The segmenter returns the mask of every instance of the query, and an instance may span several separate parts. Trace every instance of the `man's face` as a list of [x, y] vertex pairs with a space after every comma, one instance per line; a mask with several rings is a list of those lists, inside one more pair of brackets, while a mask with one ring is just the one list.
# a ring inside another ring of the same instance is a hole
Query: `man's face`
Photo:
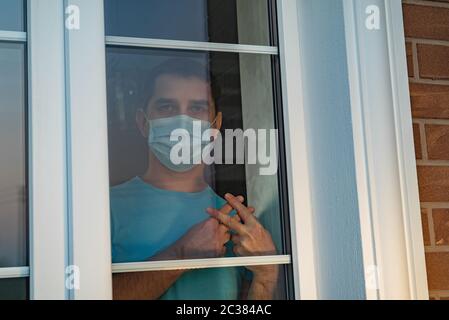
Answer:
[[177, 75], [162, 75], [156, 81], [153, 95], [147, 106], [147, 113], [150, 120], [155, 119], [171, 117], [183, 114], [196, 119], [211, 121], [215, 116], [213, 101], [209, 84], [203, 80], [196, 77], [189, 77], [185, 78]]

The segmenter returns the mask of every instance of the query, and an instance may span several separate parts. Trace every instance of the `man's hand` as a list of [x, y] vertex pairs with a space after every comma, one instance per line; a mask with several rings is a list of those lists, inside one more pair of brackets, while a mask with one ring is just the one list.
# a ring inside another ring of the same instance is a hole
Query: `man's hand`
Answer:
[[[237, 211], [239, 219], [235, 217], [231, 217], [220, 210], [208, 207], [207, 211], [211, 216], [215, 218], [228, 228], [236, 232], [231, 239], [234, 244], [234, 251], [237, 256], [245, 256], [272, 255], [276, 254], [276, 249], [270, 234], [261, 224], [253, 214], [254, 210], [243, 205], [241, 200], [243, 197], [236, 197], [230, 194], [226, 194], [225, 198], [230, 206]], [[272, 278], [277, 278], [277, 268], [273, 266], [248, 266], [247, 268], [253, 272], [255, 277]]]
[[[179, 259], [211, 258], [222, 257], [225, 255], [226, 249], [225, 245], [231, 238], [228, 227], [221, 223], [216, 219], [212, 218], [208, 218], [208, 219], [194, 226], [183, 236], [175, 243], [174, 247]], [[228, 216], [233, 209], [232, 205], [226, 204], [218, 211], [223, 215]], [[243, 197], [238, 197], [234, 200], [238, 202], [243, 202]]]

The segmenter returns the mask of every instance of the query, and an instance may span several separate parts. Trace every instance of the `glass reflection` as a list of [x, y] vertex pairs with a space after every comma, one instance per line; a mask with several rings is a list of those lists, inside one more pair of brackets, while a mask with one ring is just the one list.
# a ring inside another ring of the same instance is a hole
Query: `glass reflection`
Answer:
[[24, 31], [25, 23], [24, 24], [25, 0], [2, 0], [0, 3], [0, 31]]
[[9, 279], [0, 279], [0, 300], [24, 300], [28, 299], [27, 293], [28, 291], [28, 278], [13, 278]]
[[0, 153], [0, 267], [14, 267], [27, 265], [27, 239], [26, 232], [27, 228], [26, 203], [26, 162], [25, 91], [24, 68], [25, 46], [21, 44], [7, 43], [0, 43], [0, 149], [4, 151]]
[[105, 0], [105, 26], [107, 35], [175, 40], [198, 41], [263, 45], [269, 45], [269, 30], [268, 23], [269, 1], [265, 0], [175, 0]]
[[[244, 267], [210, 268], [191, 270], [161, 271], [122, 273], [113, 274], [113, 296], [114, 300], [195, 300], [258, 300], [263, 299], [284, 300], [288, 298], [287, 294], [288, 290], [283, 280], [288, 272], [288, 266], [280, 265], [271, 265], [263, 267], [271, 269], [277, 275], [269, 282], [265, 282], [264, 284], [252, 285], [254, 282], [258, 283], [253, 274]], [[172, 284], [176, 289], [166, 290], [167, 283]]]

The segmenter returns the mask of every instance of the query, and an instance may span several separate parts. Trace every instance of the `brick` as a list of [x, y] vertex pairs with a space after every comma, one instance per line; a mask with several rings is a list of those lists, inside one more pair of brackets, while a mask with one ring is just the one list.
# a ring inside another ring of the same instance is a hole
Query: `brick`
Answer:
[[449, 125], [426, 125], [425, 129], [426, 133], [427, 149], [428, 154], [428, 158], [432, 160], [449, 160]]
[[413, 57], [413, 52], [412, 45], [410, 42], [407, 42], [406, 45], [406, 52], [407, 62], [408, 76], [410, 77], [414, 77]]
[[422, 159], [422, 150], [420, 138], [420, 129], [418, 124], [413, 124], [413, 131], [415, 150], [415, 158], [418, 159]]
[[413, 118], [426, 118], [449, 119], [449, 86], [439, 85], [434, 85], [410, 83], [410, 88], [412, 112]]
[[436, 244], [439, 245], [449, 246], [449, 209], [434, 209], [432, 213], [433, 219], [434, 228]]
[[421, 209], [421, 214], [422, 224], [424, 245], [427, 246], [428, 246], [431, 244], [430, 239], [429, 227], [428, 223], [428, 219], [427, 214], [425, 209]]
[[419, 166], [417, 170], [418, 174], [420, 201], [425, 202], [449, 202], [449, 167], [439, 166]]
[[406, 37], [410, 37], [439, 40], [449, 40], [449, 8], [413, 5], [407, 4], [403, 4], [404, 29]]
[[428, 284], [429, 290], [449, 290], [449, 252], [435, 252], [431, 253], [426, 253], [426, 264], [427, 268]]
[[[449, 46], [419, 44], [417, 48], [418, 50], [418, 60], [420, 77], [423, 78], [437, 80], [445, 80], [449, 79]], [[449, 18], [447, 23], [449, 26]]]

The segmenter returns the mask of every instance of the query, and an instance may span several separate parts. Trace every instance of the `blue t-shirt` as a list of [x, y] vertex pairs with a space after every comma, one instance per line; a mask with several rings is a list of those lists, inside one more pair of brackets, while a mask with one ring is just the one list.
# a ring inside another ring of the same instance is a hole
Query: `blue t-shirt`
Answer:
[[[160, 189], [145, 183], [141, 178], [137, 177], [127, 182], [112, 188], [110, 192], [111, 216], [112, 258], [113, 263], [128, 262], [140, 262], [145, 261], [159, 252], [164, 250], [185, 234], [192, 226], [211, 217], [204, 211], [208, 207], [220, 208], [226, 202], [209, 187], [200, 192], [193, 193], [179, 192]], [[165, 293], [160, 299], [238, 299], [241, 285], [245, 269], [241, 267], [198, 269], [185, 272]], [[232, 242], [227, 243], [227, 256], [232, 256]]]

